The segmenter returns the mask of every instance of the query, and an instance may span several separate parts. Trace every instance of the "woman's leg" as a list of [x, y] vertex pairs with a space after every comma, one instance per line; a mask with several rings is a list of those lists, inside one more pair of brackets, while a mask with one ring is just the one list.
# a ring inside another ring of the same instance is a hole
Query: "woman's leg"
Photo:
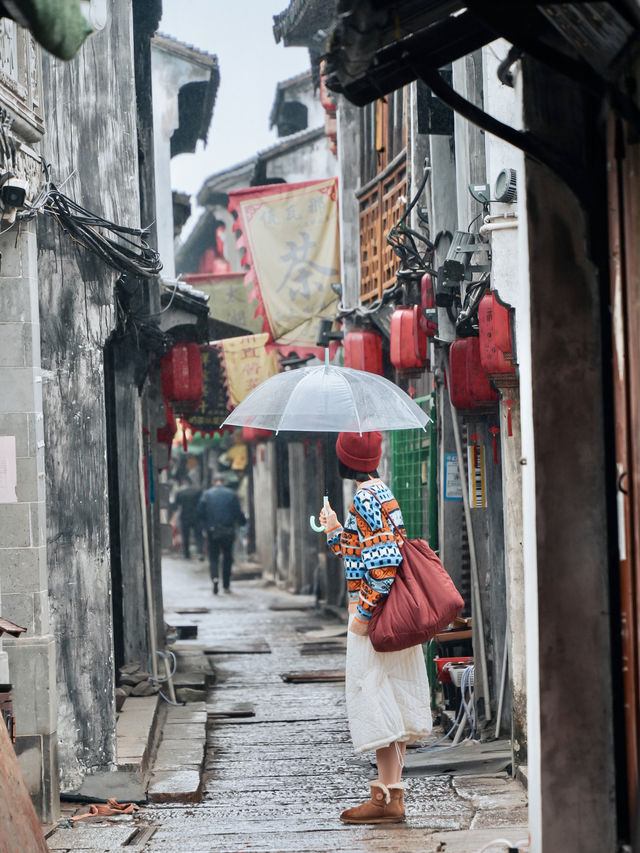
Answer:
[[406, 744], [395, 742], [386, 747], [376, 750], [376, 755], [378, 771], [378, 777], [381, 782], [386, 785], [395, 784], [401, 781]]

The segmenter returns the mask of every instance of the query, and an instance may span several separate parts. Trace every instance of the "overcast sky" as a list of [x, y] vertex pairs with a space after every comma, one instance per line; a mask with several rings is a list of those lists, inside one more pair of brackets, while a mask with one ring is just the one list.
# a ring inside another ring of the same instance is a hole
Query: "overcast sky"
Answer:
[[178, 155], [172, 159], [172, 185], [175, 190], [196, 194], [208, 176], [244, 160], [276, 142], [275, 130], [269, 131], [269, 118], [278, 82], [308, 70], [310, 57], [306, 48], [285, 47], [275, 43], [272, 29], [274, 16], [287, 8], [289, 0], [163, 0], [163, 16], [158, 31], [217, 56], [221, 77], [206, 148], [200, 143], [196, 153]]

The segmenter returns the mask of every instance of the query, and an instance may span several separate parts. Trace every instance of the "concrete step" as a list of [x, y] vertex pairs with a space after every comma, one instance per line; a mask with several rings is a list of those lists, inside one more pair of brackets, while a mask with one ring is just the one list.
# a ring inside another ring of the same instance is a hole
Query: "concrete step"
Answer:
[[150, 755], [153, 751], [157, 731], [158, 713], [159, 704], [162, 700], [159, 694], [146, 697], [127, 697], [121, 710], [118, 715], [116, 726], [117, 750], [117, 757], [116, 761], [118, 770], [133, 772], [137, 773], [143, 782], [148, 772]]
[[160, 803], [198, 802], [201, 796], [202, 776], [206, 739], [207, 708], [205, 702], [193, 702], [180, 706], [165, 704], [161, 711], [162, 720], [161, 729], [161, 737], [152, 763], [147, 794], [150, 801]]

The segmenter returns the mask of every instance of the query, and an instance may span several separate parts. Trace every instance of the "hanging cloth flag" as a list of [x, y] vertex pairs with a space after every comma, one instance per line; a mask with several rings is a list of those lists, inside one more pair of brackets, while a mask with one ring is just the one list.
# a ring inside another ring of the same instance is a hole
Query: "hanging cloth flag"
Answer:
[[245, 398], [256, 386], [279, 371], [273, 347], [268, 351], [266, 347], [269, 337], [267, 333], [259, 334], [225, 339], [216, 343], [221, 349], [227, 385], [227, 400], [229, 408], [233, 408]]
[[280, 184], [236, 190], [229, 193], [229, 210], [237, 215], [235, 230], [241, 232], [237, 246], [247, 251], [243, 262], [250, 268], [244, 281], [253, 287], [248, 299], [259, 299], [258, 313], [264, 316], [264, 327], [282, 354], [295, 351], [299, 354], [313, 353], [322, 356], [322, 349], [316, 345], [321, 318], [335, 318], [339, 300], [331, 285], [340, 282], [337, 178], [330, 179], [293, 184]]
[[2, 15], [13, 19], [21, 26], [30, 30], [34, 37], [46, 51], [64, 60], [70, 60], [74, 58], [84, 41], [95, 29], [84, 14], [80, 0], [14, 0], [4, 4]]
[[188, 274], [182, 276], [181, 280], [210, 296], [209, 307], [210, 318], [245, 331], [249, 333], [261, 333], [263, 324], [261, 316], [255, 317], [257, 302], [249, 300], [244, 279], [244, 272], [219, 275], [206, 273]]
[[201, 350], [203, 385], [202, 397], [197, 409], [188, 415], [188, 424], [193, 432], [200, 432], [204, 435], [215, 433], [229, 413], [230, 409], [227, 404], [227, 393], [221, 353], [216, 346], [202, 346]]

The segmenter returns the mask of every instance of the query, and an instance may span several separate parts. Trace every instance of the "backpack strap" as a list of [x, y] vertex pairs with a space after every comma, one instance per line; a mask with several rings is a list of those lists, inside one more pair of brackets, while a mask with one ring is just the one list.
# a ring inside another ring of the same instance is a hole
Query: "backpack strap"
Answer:
[[382, 513], [387, 519], [393, 527], [396, 533], [400, 536], [403, 541], [407, 541], [407, 536], [403, 534], [391, 517], [378, 497], [374, 492], [367, 488], [362, 487], [360, 491], [365, 491], [371, 495], [379, 504], [381, 508]]

